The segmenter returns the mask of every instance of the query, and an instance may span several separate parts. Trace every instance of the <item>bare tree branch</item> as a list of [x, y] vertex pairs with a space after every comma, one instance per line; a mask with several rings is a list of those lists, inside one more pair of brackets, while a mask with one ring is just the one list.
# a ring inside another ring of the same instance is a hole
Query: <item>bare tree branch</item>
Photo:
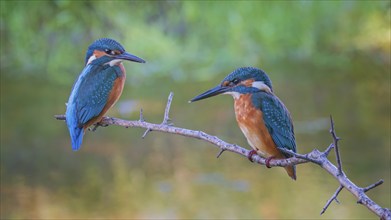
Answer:
[[[333, 120], [330, 116], [331, 127], [330, 132], [333, 138], [333, 142], [328, 146], [326, 150], [322, 152], [316, 149], [306, 154], [299, 154], [288, 150], [280, 149], [285, 152], [293, 156], [290, 158], [279, 160], [275, 159], [270, 161], [270, 166], [278, 166], [282, 167], [294, 165], [311, 162], [317, 164], [325, 170], [341, 184], [323, 208], [321, 214], [323, 214], [334, 200], [338, 202], [337, 197], [340, 192], [345, 188], [359, 200], [356, 202], [363, 205], [382, 219], [391, 219], [391, 209], [383, 208], [370, 199], [365, 193], [366, 192], [382, 184], [385, 181], [381, 180], [364, 188], [356, 186], [345, 174], [342, 169], [342, 164], [339, 152], [338, 141], [341, 139], [336, 135]], [[94, 126], [93, 130], [100, 126], [104, 126], [115, 125], [125, 127], [135, 127], [147, 129], [142, 137], [144, 138], [150, 131], [157, 131], [179, 135], [199, 139], [210, 143], [220, 149], [217, 158], [220, 157], [223, 152], [228, 151], [247, 157], [250, 151], [238, 145], [228, 143], [215, 136], [210, 135], [204, 132], [177, 127], [174, 127], [172, 123], [170, 123], [169, 112], [173, 96], [173, 93], [170, 93], [164, 114], [163, 120], [161, 124], [150, 123], [145, 121], [142, 110], [140, 110], [140, 119], [137, 121], [129, 121], [117, 118], [109, 117], [105, 117], [98, 123]], [[335, 150], [338, 168], [327, 159], [330, 151], [334, 148]], [[265, 159], [255, 154], [252, 158], [255, 163], [265, 165], [266, 163]], [[59, 120], [66, 120], [65, 115], [55, 115], [55, 118]]]

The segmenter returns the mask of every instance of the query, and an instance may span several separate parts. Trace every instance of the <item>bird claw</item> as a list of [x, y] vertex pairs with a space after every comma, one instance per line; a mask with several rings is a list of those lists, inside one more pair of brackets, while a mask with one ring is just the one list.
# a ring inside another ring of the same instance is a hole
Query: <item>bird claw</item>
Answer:
[[96, 131], [98, 127], [107, 127], [108, 125], [109, 124], [104, 124], [100, 122], [98, 122], [94, 124], [92, 128], [90, 127], [89, 126], [88, 130], [94, 132]]
[[251, 150], [248, 155], [247, 158], [252, 162], [254, 162], [252, 158], [253, 155], [258, 153], [256, 152], [258, 151], [252, 150]]
[[270, 163], [271, 160], [275, 158], [276, 157], [272, 156], [267, 158], [266, 157], [265, 164], [267, 168], [271, 168]]
[[99, 126], [99, 124], [97, 123], [95, 124], [94, 124], [92, 128], [90, 127], [87, 129], [90, 131], [95, 132]]
[[[271, 160], [275, 158], [274, 156], [271, 156], [267, 158], [266, 157], [265, 164], [267, 168], [271, 168], [270, 163]], [[253, 155], [258, 153], [257, 152], [256, 150], [251, 150], [248, 155], [247, 158], [252, 162], [254, 162], [252, 158]]]

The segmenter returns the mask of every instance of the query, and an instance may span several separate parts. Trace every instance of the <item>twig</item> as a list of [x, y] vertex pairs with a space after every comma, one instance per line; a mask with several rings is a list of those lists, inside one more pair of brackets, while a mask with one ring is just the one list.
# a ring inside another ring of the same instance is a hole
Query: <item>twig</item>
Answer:
[[341, 192], [344, 187], [341, 184], [339, 187], [333, 195], [327, 202], [323, 208], [320, 214], [321, 215], [325, 212], [333, 200], [334, 200], [338, 203], [340, 202], [337, 199], [338, 194]]
[[140, 116], [139, 121], [141, 122], [145, 122], [145, 120], [143, 114], [143, 110], [141, 107], [140, 112]]
[[143, 140], [145, 138], [148, 133], [152, 131], [153, 130], [149, 128], [148, 127], [142, 136]]
[[333, 138], [335, 152], [336, 156], [336, 160], [338, 165], [338, 174], [341, 175], [342, 173], [342, 165], [340, 155], [339, 149], [338, 142], [340, 139], [341, 138], [337, 137], [334, 126], [334, 122], [332, 117], [330, 114], [330, 123], [331, 125], [330, 132]]
[[[139, 121], [141, 122], [145, 122], [145, 120], [143, 114], [143, 110], [141, 107], [140, 112], [140, 116]], [[142, 134], [142, 139], [144, 139], [148, 133], [152, 131], [150, 128], [147, 128], [143, 135]]]
[[[333, 119], [331, 117], [331, 127], [330, 132], [333, 137], [334, 142], [328, 146], [326, 150], [323, 153], [316, 149], [306, 154], [299, 154], [286, 150], [284, 152], [294, 156], [290, 158], [270, 161], [270, 166], [278, 166], [282, 167], [294, 165], [311, 162], [317, 164], [325, 170], [337, 180], [341, 185], [326, 204], [322, 211], [323, 214], [333, 200], [338, 201], [337, 197], [340, 191], [344, 188], [354, 195], [358, 199], [358, 203], [363, 205], [382, 219], [391, 219], [391, 212], [388, 208], [383, 208], [370, 199], [365, 193], [369, 190], [383, 184], [383, 179], [365, 188], [361, 188], [357, 186], [346, 176], [342, 170], [341, 159], [339, 154], [338, 143], [339, 137], [336, 136]], [[104, 117], [99, 124], [102, 126], [115, 125], [125, 127], [135, 127], [148, 129], [143, 136], [144, 137], [149, 131], [157, 131], [179, 135], [199, 139], [210, 143], [219, 148], [220, 150], [217, 156], [218, 158], [224, 151], [229, 151], [240, 155], [246, 158], [250, 151], [238, 145], [231, 144], [224, 141], [215, 136], [210, 135], [205, 132], [176, 127], [169, 123], [169, 110], [171, 105], [173, 94], [170, 93], [165, 110], [163, 121], [161, 124], [155, 124], [147, 122], [144, 119], [142, 109], [140, 112], [140, 120], [136, 121], [129, 121], [121, 119], [108, 117]], [[331, 163], [326, 157], [334, 147], [337, 158], [338, 167]], [[256, 163], [264, 165], [266, 161], [258, 155], [253, 155], [252, 159]], [[64, 115], [55, 115], [55, 118], [59, 120], [64, 120], [66, 119]]]
[[380, 185], [385, 181], [381, 179], [375, 183], [368, 186], [364, 188], [363, 189], [364, 192], [366, 192]]
[[334, 143], [331, 143], [326, 150], [325, 150], [323, 154], [324, 154], [324, 157], [328, 157], [329, 154], [334, 147]]
[[283, 152], [291, 155], [298, 158], [311, 162], [318, 164], [322, 163], [320, 162], [322, 161], [318, 159], [314, 159], [309, 156], [313, 155], [311, 153], [309, 154], [302, 155], [294, 152], [290, 150], [282, 148], [279, 148], [279, 150]]
[[[174, 124], [172, 123], [170, 123], [169, 113], [173, 97], [173, 92], [170, 92], [166, 106], [162, 123], [161, 124], [161, 125], [165, 125], [170, 126]], [[145, 138], [148, 133], [154, 131], [150, 128], [147, 128], [147, 129], [142, 136], [143, 140]], [[143, 115], [143, 111], [141, 108], [140, 113], [140, 122], [145, 122]]]
[[225, 149], [222, 148], [217, 155], [216, 158], [219, 158], [225, 150]]
[[173, 92], [170, 92], [166, 106], [164, 114], [164, 116], [162, 124], [167, 125], [172, 125], [174, 124], [170, 123], [169, 112], [170, 110], [173, 97]]

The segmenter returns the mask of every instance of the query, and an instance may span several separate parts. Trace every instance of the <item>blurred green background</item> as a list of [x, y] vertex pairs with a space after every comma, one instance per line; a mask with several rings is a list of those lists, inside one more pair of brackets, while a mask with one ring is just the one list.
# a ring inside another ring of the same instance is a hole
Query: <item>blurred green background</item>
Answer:
[[338, 186], [338, 182], [314, 164], [298, 165], [298, 181], [292, 181], [281, 168], [268, 169], [250, 163], [247, 159], [231, 153], [225, 153], [217, 160], [218, 148], [203, 141], [152, 131], [145, 139], [141, 139], [144, 130], [111, 126], [87, 133], [81, 151], [73, 152], [65, 123], [54, 119], [53, 115], [65, 113], [65, 105], [74, 81], [83, 68], [85, 52], [91, 42], [102, 37], [114, 38], [123, 44], [127, 51], [148, 60], [146, 64], [126, 63], [127, 81], [122, 97], [108, 115], [137, 121], [139, 108], [143, 108], [146, 120], [160, 124], [169, 91], [175, 92], [170, 116], [176, 126], [203, 131], [244, 147], [250, 148], [235, 122], [232, 97], [222, 96], [191, 104], [186, 103], [189, 99], [220, 82], [224, 76], [240, 66], [254, 66], [264, 69], [273, 81], [275, 92], [290, 110], [294, 121], [298, 152], [305, 153], [315, 148], [323, 150], [331, 143], [328, 118], [331, 113], [335, 119], [337, 133], [341, 138], [341, 153], [346, 174], [359, 186], [366, 186], [382, 178], [386, 183], [367, 193], [379, 206], [390, 207], [390, 1], [137, 1], [1, 1], [1, 218], [69, 219], [84, 218], [289, 218], [310, 219], [377, 218], [370, 211], [356, 203], [356, 199], [344, 189], [339, 197], [340, 204], [333, 203], [324, 215], [319, 215], [322, 208]]

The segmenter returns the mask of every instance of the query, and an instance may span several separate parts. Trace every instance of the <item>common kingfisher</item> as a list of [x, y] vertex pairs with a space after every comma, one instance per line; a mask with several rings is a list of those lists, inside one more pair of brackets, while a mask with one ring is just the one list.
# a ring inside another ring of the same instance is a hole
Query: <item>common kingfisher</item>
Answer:
[[66, 113], [66, 121], [70, 134], [72, 145], [72, 149], [76, 151], [80, 148], [86, 128], [95, 123], [100, 122], [105, 113], [114, 105], [119, 98], [123, 90], [126, 77], [125, 69], [122, 63], [125, 60], [141, 63], [146, 63], [143, 59], [126, 52], [123, 46], [115, 40], [106, 38], [101, 38], [92, 43], [88, 48], [85, 59], [85, 66], [74, 84], [67, 104]]
[[[234, 108], [237, 122], [252, 149], [247, 157], [252, 163], [252, 155], [257, 154], [266, 159], [266, 166], [270, 168], [270, 159], [283, 159], [292, 157], [279, 149], [287, 149], [296, 152], [296, 148], [293, 124], [288, 110], [279, 98], [274, 94], [271, 81], [267, 74], [262, 70], [254, 67], [243, 67], [237, 69], [224, 78], [222, 82], [217, 86], [193, 98], [190, 102], [196, 101], [221, 94], [229, 94], [233, 96], [234, 100]], [[291, 178], [296, 180], [296, 172], [294, 164], [293, 166], [284, 167]]]

